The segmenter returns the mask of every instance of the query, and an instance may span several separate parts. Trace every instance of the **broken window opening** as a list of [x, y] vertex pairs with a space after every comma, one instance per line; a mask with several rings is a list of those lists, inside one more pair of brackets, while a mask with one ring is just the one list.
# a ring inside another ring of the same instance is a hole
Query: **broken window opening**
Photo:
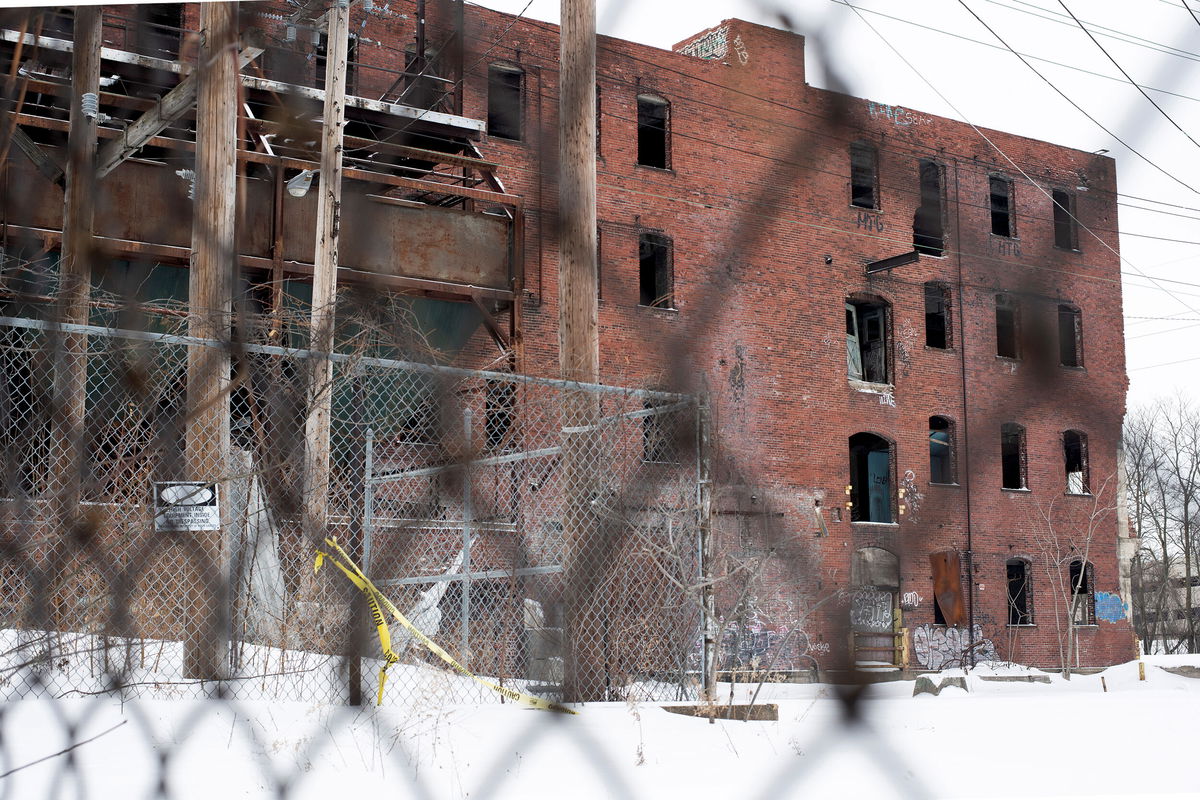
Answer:
[[[328, 39], [326, 33], [321, 33], [314, 47], [313, 55], [314, 71], [314, 88], [324, 90], [327, 67], [328, 47]], [[350, 95], [356, 94], [357, 58], [357, 37], [350, 33], [347, 44], [347, 59], [345, 79], [345, 94]]]
[[641, 234], [639, 240], [639, 305], [663, 308], [673, 308], [673, 251], [672, 242], [670, 238], [660, 233], [647, 231]]
[[1066, 493], [1071, 494], [1090, 494], [1087, 445], [1087, 435], [1079, 430], [1068, 430], [1063, 433], [1063, 450], [1066, 480]]
[[487, 122], [489, 136], [516, 141], [522, 140], [522, 101], [524, 72], [519, 67], [503, 64], [491, 64], [488, 69], [488, 101]]
[[1079, 309], [1071, 305], [1058, 305], [1059, 360], [1061, 365], [1068, 367], [1082, 367], [1081, 346], [1081, 313]]
[[636, 99], [637, 107], [637, 164], [662, 169], [670, 169], [670, 103], [663, 97], [653, 94], [639, 94]]
[[1007, 559], [1006, 564], [1008, 625], [1033, 625], [1029, 566], [1028, 562], [1022, 559]]
[[1014, 423], [1006, 423], [1002, 425], [1001, 436], [1002, 487], [1006, 489], [1027, 489], [1026, 478], [1026, 461], [1025, 430], [1021, 425]]
[[[664, 413], [655, 413], [642, 416], [642, 442], [643, 446], [642, 461], [652, 463], [675, 464], [678, 460], [671, 422], [671, 415]], [[647, 401], [643, 406], [644, 410], [655, 409], [657, 404]]]
[[925, 343], [927, 347], [939, 349], [948, 349], [950, 345], [950, 300], [948, 288], [941, 284], [933, 282], [924, 284], [925, 316]]
[[137, 11], [139, 19], [137, 42], [139, 52], [156, 57], [174, 60], [178, 54], [183, 18], [183, 7], [181, 3], [151, 3], [138, 6]]
[[1094, 597], [1093, 586], [1093, 565], [1077, 559], [1069, 563], [1069, 589], [1071, 596], [1071, 623], [1076, 626], [1095, 625]]
[[871, 433], [857, 433], [849, 438], [851, 503], [851, 520], [859, 522], [892, 523], [894, 519], [893, 511], [892, 446], [886, 439]]
[[888, 304], [878, 301], [846, 301], [845, 307], [848, 375], [850, 379], [881, 384], [890, 384], [890, 360], [888, 356]]
[[452, 91], [448, 84], [437, 79], [442, 75], [441, 56], [440, 52], [427, 46], [423, 58], [418, 51], [416, 43], [409, 43], [404, 49], [404, 73], [403, 78], [404, 88], [395, 101], [412, 107], [430, 110], [447, 108]]
[[1013, 210], [1012, 185], [1011, 181], [999, 176], [990, 176], [989, 181], [991, 227], [991, 234], [1012, 238], [1016, 235]]
[[919, 163], [920, 197], [920, 204], [914, 216], [913, 231], [914, 249], [919, 253], [939, 257], [944, 256], [944, 238], [941, 166], [936, 162], [922, 159]]
[[1016, 359], [1020, 358], [1019, 337], [1019, 306], [1016, 300], [1008, 295], [998, 294], [995, 299], [997, 356], [1007, 358]]
[[1056, 247], [1071, 250], [1078, 250], [1078, 229], [1076, 215], [1076, 196], [1063, 190], [1053, 190], [1051, 194], [1053, 203], [1054, 241]]
[[933, 599], [934, 621], [932, 624], [946, 626], [946, 620], [940, 604], [935, 593]]
[[876, 148], [868, 143], [856, 142], [850, 145], [851, 185], [851, 206], [870, 209], [878, 209], [878, 161]]
[[930, 483], [952, 484], [956, 483], [953, 443], [953, 424], [949, 419], [939, 416], [930, 416], [929, 421], [930, 475]]
[[513, 382], [488, 379], [486, 383], [485, 396], [485, 431], [486, 447], [490, 450], [505, 449], [511, 445], [512, 432], [516, 402], [516, 386]]

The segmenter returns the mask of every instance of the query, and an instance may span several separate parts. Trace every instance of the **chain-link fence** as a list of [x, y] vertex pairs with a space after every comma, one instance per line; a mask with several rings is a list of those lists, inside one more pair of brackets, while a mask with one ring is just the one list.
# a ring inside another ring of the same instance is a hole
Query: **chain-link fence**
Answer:
[[[688, 396], [453, 368], [369, 355], [381, 347], [346, 347], [334, 354], [327, 523], [313, 539], [302, 518], [305, 375], [319, 356], [307, 350], [257, 344], [230, 345], [168, 333], [57, 325], [34, 318], [0, 318], [0, 409], [7, 464], [3, 626], [9, 633], [8, 696], [22, 696], [37, 684], [57, 694], [119, 686], [137, 695], [205, 692], [198, 678], [220, 677], [230, 695], [345, 702], [375, 679], [379, 650], [352, 587], [336, 569], [313, 575], [314, 556], [323, 534], [334, 538], [415, 626], [471, 672], [533, 694], [561, 698], [567, 648], [589, 656], [578, 681], [600, 690], [597, 699], [680, 698], [693, 693], [699, 669], [700, 592], [697, 487], [697, 403]], [[188, 424], [188, 364], [211, 349], [233, 354], [232, 383], [225, 389], [229, 448], [219, 471], [196, 458], [211, 433]], [[465, 678], [448, 678], [446, 666], [409, 630], [396, 626], [392, 646], [402, 660], [386, 686], [389, 702], [429, 697], [431, 683], [458, 700], [499, 701], [498, 694]], [[224, 650], [217, 675], [189, 675], [188, 648], [205, 648], [204, 627], [212, 615], [229, 633], [213, 637]], [[563, 429], [563, 401], [582, 396], [596, 415], [588, 430]], [[580, 618], [571, 619], [572, 568], [590, 576]], [[82, 436], [71, 437], [69, 413], [82, 405]], [[356, 649], [368, 658], [359, 669], [348, 665]]]

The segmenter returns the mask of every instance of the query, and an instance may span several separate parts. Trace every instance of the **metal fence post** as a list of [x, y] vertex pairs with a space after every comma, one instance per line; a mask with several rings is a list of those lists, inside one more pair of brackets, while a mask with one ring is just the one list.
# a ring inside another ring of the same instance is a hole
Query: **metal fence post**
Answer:
[[[461, 634], [461, 656], [463, 665], [470, 668], [469, 636], [470, 632], [469, 618], [471, 603], [471, 541], [473, 530], [472, 522], [474, 514], [470, 464], [469, 460], [463, 467], [463, 523], [462, 527], [463, 553], [460, 612], [461, 616], [460, 630]], [[464, 442], [469, 454], [472, 450], [472, 413], [470, 408], [463, 408]]]
[[370, 566], [373, 532], [373, 526], [372, 522], [374, 501], [373, 446], [373, 428], [367, 427], [364, 433], [364, 479], [362, 525], [362, 561], [363, 569], [369, 577], [371, 573]]

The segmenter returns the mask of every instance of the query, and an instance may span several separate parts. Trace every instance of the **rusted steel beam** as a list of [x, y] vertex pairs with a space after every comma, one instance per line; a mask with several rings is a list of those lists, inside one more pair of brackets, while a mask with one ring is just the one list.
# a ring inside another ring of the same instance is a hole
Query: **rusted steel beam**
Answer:
[[[463, 302], [470, 302], [472, 296], [504, 302], [513, 300], [513, 292], [504, 289], [415, 277], [391, 275], [344, 267], [338, 267], [338, 284], [366, 284], [397, 292], [435, 294]], [[191, 248], [109, 237], [95, 236], [97, 250], [114, 257], [150, 258], [173, 263], [188, 264], [191, 253]], [[27, 235], [41, 238], [48, 252], [61, 244], [61, 231], [50, 229], [9, 224], [8, 229], [11, 235]], [[281, 263], [282, 275], [289, 277], [312, 277], [313, 264], [288, 260]], [[275, 266], [274, 259], [245, 255], [240, 255], [239, 266], [270, 272]]]
[[[187, 76], [141, 116], [127, 127], [123, 137], [111, 140], [103, 147], [98, 158], [97, 177], [103, 178], [121, 163], [143, 147], [152, 137], [156, 136], [195, 107], [198, 87], [198, 78], [195, 72]], [[238, 70], [243, 68], [264, 52], [264, 48], [255, 44], [245, 44], [238, 54]], [[257, 34], [256, 41], [261, 39], [261, 34]]]
[[63, 185], [65, 176], [63, 167], [26, 134], [20, 127], [14, 127], [12, 131], [12, 141], [30, 160], [38, 170], [42, 174], [51, 182], [57, 185]]
[[480, 313], [485, 328], [502, 353], [510, 351], [509, 341], [500, 328], [497, 322], [489, 310], [477, 295], [472, 295], [471, 300]]

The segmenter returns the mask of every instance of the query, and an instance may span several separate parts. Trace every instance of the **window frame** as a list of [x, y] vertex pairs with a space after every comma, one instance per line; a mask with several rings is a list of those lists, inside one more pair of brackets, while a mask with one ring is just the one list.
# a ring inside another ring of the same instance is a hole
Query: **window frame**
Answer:
[[[672, 171], [672, 122], [673, 112], [671, 100], [654, 91], [639, 91], [635, 98], [636, 142], [635, 165], [647, 168]], [[649, 147], [643, 148], [643, 131], [658, 130], [661, 137], [662, 153], [661, 163], [651, 163]], [[661, 128], [654, 124], [648, 111], [644, 112], [644, 107], [662, 109]]]
[[[1058, 358], [1059, 366], [1070, 369], [1080, 369], [1084, 368], [1083, 351], [1082, 315], [1079, 307], [1070, 303], [1059, 303], [1056, 308], [1058, 343]], [[1071, 352], [1073, 363], [1066, 363], [1063, 356], [1067, 351], [1063, 348], [1066, 341], [1071, 341], [1073, 345]], [[1064, 339], [1064, 321], [1066, 317], [1070, 318], [1071, 340]]]
[[[998, 174], [989, 174], [988, 179], [988, 201], [987, 206], [990, 216], [990, 225], [989, 230], [991, 235], [1013, 239], [1018, 238], [1016, 220], [1014, 182], [1008, 177]], [[1004, 187], [1005, 210], [1001, 211], [997, 207], [997, 196], [996, 189], [999, 185]], [[1004, 214], [1006, 222], [1004, 226], [1007, 232], [1002, 233], [997, 231], [998, 214]]]
[[[526, 71], [518, 65], [507, 62], [494, 62], [488, 65], [487, 80], [487, 129], [488, 137], [506, 141], [519, 142], [524, 141], [525, 129], [524, 121], [525, 113]], [[504, 91], [515, 95], [515, 113], [510, 111], [514, 119], [508, 121], [515, 125], [515, 137], [501, 131], [506, 130], [502, 124], [493, 125], [493, 120], [502, 123], [506, 111], [498, 106], [501, 100], [501, 86]], [[515, 91], [512, 86], [501, 83], [497, 76], [502, 75], [517, 76]]]
[[[995, 308], [996, 357], [1016, 361], [1020, 361], [1022, 357], [1021, 338], [1021, 305], [1019, 299], [1009, 293], [997, 293], [994, 298]], [[1011, 342], [1011, 355], [1001, 351], [1003, 350], [1002, 328], [1001, 317], [1002, 313], [1010, 314]]]
[[1051, 189], [1052, 219], [1054, 230], [1054, 246], [1059, 249], [1074, 252], [1079, 252], [1079, 226], [1077, 216], [1077, 194], [1063, 189]]
[[[914, 215], [913, 231], [914, 235], [914, 250], [924, 255], [940, 258], [945, 256], [945, 191], [944, 168], [941, 163], [932, 159], [918, 159], [918, 191], [920, 202], [917, 210]], [[919, 222], [936, 219], [937, 237], [930, 235], [931, 231], [919, 229]], [[936, 192], [930, 192], [925, 176], [930, 173], [937, 176]], [[929, 241], [917, 241], [922, 238]]]
[[[1033, 591], [1032, 568], [1031, 560], [1024, 557], [1017, 556], [1008, 558], [1005, 562], [1006, 574], [1006, 598], [1007, 626], [1012, 627], [1036, 627], [1036, 621]], [[1014, 601], [1012, 576], [1009, 572], [1009, 568], [1014, 565], [1020, 565], [1022, 572], [1022, 578], [1023, 608], [1019, 608]]]
[[[925, 348], [945, 351], [954, 349], [953, 324], [953, 307], [952, 294], [949, 286], [939, 281], [929, 281], [923, 284], [923, 297], [925, 312]], [[936, 293], [937, 301], [941, 303], [942, 331], [943, 344], [939, 346], [930, 344], [929, 339], [930, 328], [929, 321], [931, 314], [929, 309], [931, 295]]]
[[[847, 485], [849, 515], [851, 523], [868, 524], [898, 525], [899, 516], [898, 501], [897, 460], [896, 444], [893, 440], [872, 431], [858, 431], [847, 438], [847, 454], [849, 458], [849, 481]], [[865, 511], [870, 516], [870, 487], [863, 487], [859, 479], [859, 472], [865, 472], [869, 477], [870, 471], [870, 464], [856, 462], [856, 447], [864, 447], [868, 437], [883, 443], [884, 447], [863, 450], [864, 455], [870, 452], [886, 452], [888, 467], [887, 500], [887, 519], [869, 519], [861, 517]]]
[[[957, 474], [956, 427], [953, 420], [943, 415], [931, 415], [928, 420], [930, 450], [929, 479], [930, 484], [951, 486], [958, 485]], [[933, 448], [935, 431], [945, 431], [947, 439], [943, 444], [946, 448], [944, 477], [949, 479], [940, 481], [934, 479], [934, 461]], [[944, 428], [936, 429], [934, 420], [939, 420], [945, 424]]]
[[[1071, 496], [1091, 496], [1090, 476], [1088, 446], [1088, 437], [1086, 432], [1076, 429], [1069, 429], [1062, 432], [1060, 440], [1065, 478], [1064, 493]], [[1075, 445], [1078, 449], [1078, 464], [1081, 468], [1075, 472], [1070, 469], [1072, 465], [1069, 439], [1072, 435], [1076, 438]], [[1080, 491], [1073, 491], [1072, 485], [1072, 474], [1080, 474], [1079, 485]]]
[[[662, 310], [675, 310], [674, 295], [675, 284], [673, 239], [662, 231], [655, 229], [644, 229], [639, 232], [638, 242], [639, 280], [638, 306], [645, 308], [654, 308]], [[650, 303], [644, 302], [647, 297], [646, 290], [646, 264], [647, 256], [642, 253], [647, 246], [655, 247], [665, 254], [662, 270], [664, 286], [659, 286], [657, 265], [655, 269], [654, 296]]]
[[[1006, 422], [1001, 425], [1001, 488], [1006, 491], [1029, 491], [1027, 452], [1027, 433], [1025, 427], [1016, 422]], [[1006, 449], [1009, 445], [1009, 438], [1015, 438], [1017, 463], [1019, 474], [1019, 486], [1009, 486], [1005, 476], [1006, 469], [1005, 464], [1007, 456]]]
[[[1074, 627], [1092, 627], [1096, 625], [1095, 606], [1095, 591], [1094, 566], [1092, 562], [1078, 558], [1074, 558], [1067, 564], [1068, 574], [1067, 584], [1070, 596], [1068, 612], [1068, 624]], [[1087, 621], [1083, 622], [1077, 622], [1077, 616], [1070, 613], [1071, 609], [1075, 607], [1075, 598], [1082, 594], [1085, 598], [1083, 610], [1083, 618]], [[1077, 581], [1071, 574], [1077, 570], [1076, 565], [1080, 565], [1078, 571], [1082, 573], [1082, 579], [1077, 586]]]
[[[844, 298], [844, 311], [853, 314], [855, 332], [852, 334], [847, 328], [847, 373], [848, 381], [870, 384], [874, 386], [894, 386], [895, 379], [893, 349], [892, 304], [883, 298], [875, 295], [854, 294]], [[870, 313], [878, 312], [879, 330], [881, 342], [883, 375], [881, 380], [872, 380], [867, 377], [867, 354], [863, 347], [871, 341], [866, 341], [869, 319], [863, 316], [863, 308], [867, 308]], [[858, 349], [858, 360], [860, 375], [855, 377], [851, 365], [851, 339], [852, 335]]]
[[[881, 210], [879, 186], [879, 169], [878, 148], [872, 143], [862, 140], [853, 142], [849, 145], [850, 189], [849, 205], [853, 208], [877, 211]], [[870, 204], [860, 202], [861, 193], [856, 190], [860, 187], [866, 187], [869, 182]], [[869, 180], [865, 182], [856, 179], [865, 174]]]

